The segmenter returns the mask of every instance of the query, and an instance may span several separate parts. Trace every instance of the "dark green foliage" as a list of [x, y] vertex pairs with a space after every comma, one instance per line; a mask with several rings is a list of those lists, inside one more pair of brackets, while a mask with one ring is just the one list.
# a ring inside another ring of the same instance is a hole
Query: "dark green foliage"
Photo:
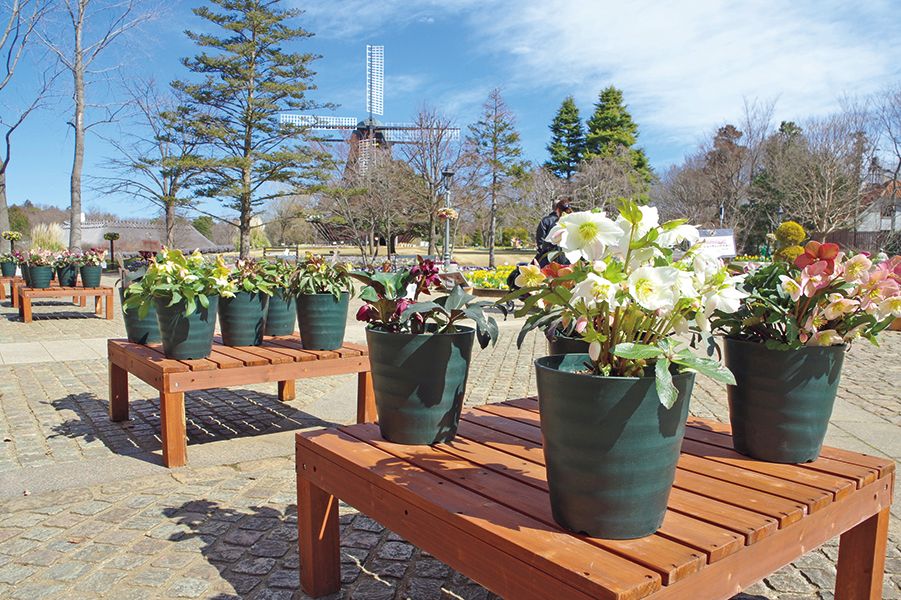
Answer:
[[614, 156], [619, 148], [628, 148], [633, 168], [640, 173], [644, 181], [650, 181], [651, 170], [647, 157], [642, 148], [636, 148], [638, 128], [624, 103], [622, 91], [610, 85], [601, 92], [593, 114], [588, 122], [584, 158], [586, 159], [598, 156]]
[[30, 232], [30, 222], [25, 210], [19, 206], [14, 205], [9, 207], [9, 215], [10, 229], [26, 235]]
[[578, 109], [572, 96], [569, 96], [563, 101], [550, 126], [552, 137], [547, 147], [550, 157], [544, 166], [558, 177], [569, 180], [575, 174], [582, 160], [585, 149], [585, 134]]
[[192, 222], [193, 227], [200, 233], [209, 239], [211, 239], [213, 232], [214, 221], [212, 217], [205, 215], [195, 218]]

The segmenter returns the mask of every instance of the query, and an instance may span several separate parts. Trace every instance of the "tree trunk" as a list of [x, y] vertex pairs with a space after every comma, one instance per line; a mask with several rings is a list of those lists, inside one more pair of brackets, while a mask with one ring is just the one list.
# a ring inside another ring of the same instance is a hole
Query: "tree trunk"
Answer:
[[4, 169], [0, 173], [0, 232], [11, 230], [6, 193], [6, 174]]
[[170, 249], [175, 247], [175, 234], [174, 230], [175, 226], [175, 206], [174, 202], [167, 202], [165, 208], [165, 245]]
[[80, 249], [82, 239], [81, 232], [81, 217], [82, 209], [81, 196], [82, 186], [81, 182], [85, 147], [84, 149], [85, 126], [84, 120], [85, 106], [85, 96], [84, 67], [81, 44], [82, 29], [80, 25], [75, 30], [75, 52], [73, 73], [74, 81], [74, 120], [72, 124], [75, 131], [74, 138], [74, 155], [70, 181], [70, 233], [69, 246], [70, 250], [76, 251]]
[[495, 262], [496, 229], [497, 221], [496, 184], [497, 176], [496, 171], [492, 173], [492, 186], [490, 192], [490, 209], [489, 232], [488, 238], [489, 246], [489, 268], [495, 268]]
[[428, 248], [428, 253], [431, 257], [436, 255], [436, 229], [435, 216], [433, 211], [429, 216], [429, 225]]

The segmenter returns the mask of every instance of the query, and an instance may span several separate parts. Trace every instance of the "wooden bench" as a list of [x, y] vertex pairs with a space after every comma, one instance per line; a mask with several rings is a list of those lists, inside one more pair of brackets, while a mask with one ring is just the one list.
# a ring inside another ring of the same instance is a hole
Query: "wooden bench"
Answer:
[[0, 301], [6, 300], [7, 296], [6, 286], [9, 285], [9, 296], [13, 302], [13, 306], [16, 307], [17, 303], [15, 292], [15, 287], [25, 281], [19, 276], [0, 276]]
[[38, 298], [71, 297], [75, 299], [83, 299], [89, 297], [95, 297], [95, 315], [104, 316], [104, 307], [106, 320], [113, 320], [113, 287], [107, 287], [87, 288], [83, 287], [53, 286], [46, 288], [29, 288], [22, 286], [16, 286], [14, 292], [18, 299], [18, 307], [19, 315], [26, 324], [32, 322], [32, 299]]
[[135, 344], [123, 339], [108, 339], [110, 419], [115, 422], [129, 419], [128, 373], [133, 374], [159, 391], [163, 463], [168, 467], [184, 466], [187, 461], [186, 427], [184, 399], [184, 392], [267, 382], [278, 382], [279, 400], [287, 401], [295, 399], [295, 379], [358, 373], [357, 420], [362, 423], [376, 418], [368, 352], [365, 346], [349, 343], [334, 351], [304, 350], [298, 336], [265, 337], [262, 346], [235, 347], [223, 346], [218, 335], [214, 340], [213, 350], [208, 359], [178, 360], [164, 358], [160, 344], [145, 345]]
[[727, 425], [695, 419], [690, 421], [663, 527], [656, 534], [636, 540], [606, 540], [568, 533], [555, 523], [550, 510], [536, 399], [529, 398], [465, 410], [456, 441], [432, 446], [404, 446], [383, 441], [376, 425], [368, 424], [299, 433], [296, 437], [300, 571], [303, 591], [316, 598], [340, 589], [338, 497], [500, 596], [515, 599], [726, 599], [836, 536], [841, 536], [835, 597], [840, 600], [880, 599], [895, 466], [890, 460], [824, 447], [821, 459], [801, 466], [758, 462], [733, 452]]

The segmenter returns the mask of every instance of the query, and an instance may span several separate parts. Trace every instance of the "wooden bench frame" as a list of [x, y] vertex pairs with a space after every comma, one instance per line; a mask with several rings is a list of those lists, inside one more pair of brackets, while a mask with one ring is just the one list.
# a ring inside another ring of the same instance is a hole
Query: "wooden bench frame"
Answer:
[[32, 322], [32, 299], [39, 298], [70, 297], [79, 301], [79, 305], [85, 306], [85, 298], [90, 297], [95, 297], [95, 315], [103, 316], [108, 320], [113, 320], [113, 309], [114, 305], [113, 294], [113, 288], [101, 286], [96, 288], [51, 286], [47, 288], [27, 288], [23, 286], [15, 286], [14, 293], [18, 300], [18, 309], [20, 318], [26, 323]]
[[296, 442], [300, 577], [303, 591], [315, 598], [340, 590], [338, 497], [503, 598], [526, 599], [581, 599], [725, 600], [838, 535], [840, 539], [835, 596], [837, 600], [878, 600], [881, 596], [895, 465], [890, 460], [824, 447], [821, 459], [800, 466], [758, 462], [733, 452], [728, 425], [696, 419], [690, 420], [667, 516], [659, 533], [636, 540], [599, 540], [571, 534], [558, 526], [550, 516], [536, 399], [523, 399], [464, 410], [457, 441], [429, 447], [396, 445], [383, 440], [374, 424], [297, 433]]
[[218, 335], [214, 340], [213, 351], [208, 359], [190, 360], [165, 359], [159, 344], [147, 345], [135, 344], [123, 339], [108, 339], [109, 383], [109, 416], [112, 421], [123, 421], [129, 418], [128, 374], [132, 374], [159, 391], [163, 464], [168, 467], [184, 466], [187, 461], [187, 437], [184, 396], [185, 392], [268, 382], [278, 382], [278, 399], [288, 401], [295, 399], [295, 379], [358, 373], [357, 406], [357, 422], [375, 420], [375, 409], [368, 351], [365, 346], [348, 343], [336, 351], [315, 351], [303, 349], [297, 336], [265, 337], [262, 347], [224, 347]]
[[18, 306], [15, 292], [15, 288], [19, 285], [24, 282], [23, 278], [17, 275], [15, 276], [0, 276], [0, 301], [3, 301], [7, 299], [7, 295], [6, 286], [9, 285], [9, 296], [12, 300], [14, 308]]

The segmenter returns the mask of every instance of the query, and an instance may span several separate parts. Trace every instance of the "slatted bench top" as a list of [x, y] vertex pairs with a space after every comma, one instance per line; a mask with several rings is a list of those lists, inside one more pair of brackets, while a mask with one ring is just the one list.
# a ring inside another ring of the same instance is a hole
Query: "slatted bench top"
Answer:
[[114, 288], [107, 286], [92, 287], [74, 286], [66, 286], [52, 285], [46, 288], [30, 288], [23, 285], [17, 287], [20, 296], [41, 297], [71, 296], [84, 295], [94, 296], [99, 295], [112, 295]]
[[[606, 540], [568, 533], [555, 523], [550, 511], [537, 400], [527, 398], [465, 410], [455, 442], [428, 447], [393, 444], [381, 439], [377, 425], [365, 424], [297, 434], [298, 506], [313, 513], [299, 520], [302, 581], [308, 594], [316, 596], [336, 590], [331, 563], [320, 555], [329, 553], [329, 533], [310, 541], [310, 529], [331, 527], [328, 517], [316, 514], [318, 493], [336, 496], [505, 598], [728, 598], [806, 552], [873, 517], [888, 519], [895, 465], [891, 460], [825, 447], [821, 459], [804, 465], [766, 464], [738, 454], [732, 448], [728, 425], [697, 419], [690, 419], [665, 520], [658, 533], [636, 540]], [[867, 553], [857, 548], [850, 557], [843, 537], [838, 586], [855, 590], [844, 598], [880, 597], [862, 594], [855, 561]], [[862, 524], [850, 543], [861, 540]]]

